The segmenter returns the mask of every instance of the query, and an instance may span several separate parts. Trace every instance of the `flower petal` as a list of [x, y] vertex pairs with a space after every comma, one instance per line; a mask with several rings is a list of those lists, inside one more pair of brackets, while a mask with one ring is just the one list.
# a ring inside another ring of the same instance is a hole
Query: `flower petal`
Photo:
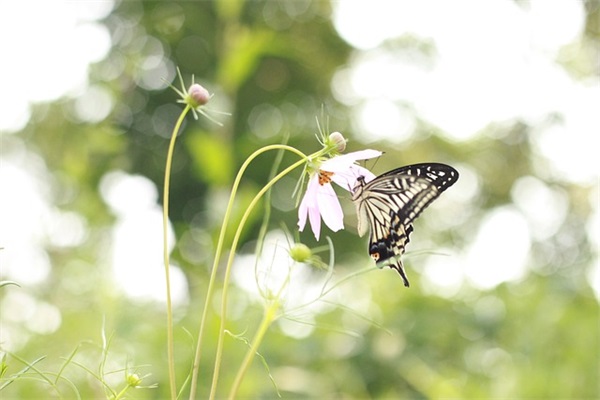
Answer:
[[321, 169], [335, 173], [346, 170], [357, 161], [367, 159], [373, 158], [381, 156], [382, 152], [380, 151], [369, 149], [363, 150], [349, 153], [331, 158], [325, 161], [321, 165]]
[[322, 186], [321, 185], [317, 198], [318, 205], [321, 216], [326, 225], [333, 231], [336, 232], [344, 228], [343, 219], [343, 211], [338, 198], [330, 183]]
[[299, 231], [303, 231], [307, 220], [307, 215], [311, 226], [311, 228], [317, 240], [319, 239], [320, 233], [320, 225], [321, 225], [319, 208], [317, 199], [320, 186], [318, 180], [318, 176], [315, 174], [308, 182], [307, 188], [298, 210], [298, 223]]
[[311, 231], [312, 230], [316, 240], [318, 241], [320, 237], [321, 221], [320, 209], [317, 207], [311, 207], [308, 211], [309, 219], [311, 227]]
[[379, 157], [384, 153], [381, 151], [370, 149], [367, 149], [363, 150], [352, 152], [345, 155], [351, 156], [353, 157], [355, 161], [369, 159]]
[[306, 193], [300, 204], [298, 211], [298, 228], [301, 233], [304, 229], [306, 223], [308, 212], [308, 207], [306, 203]]
[[336, 173], [331, 176], [331, 180], [346, 190], [352, 191], [356, 185], [358, 177], [362, 175], [365, 179], [365, 182], [369, 182], [376, 177], [372, 172], [365, 168], [361, 166], [357, 165], [351, 165], [347, 170]]
[[307, 217], [311, 208], [317, 207], [318, 177], [314, 176], [309, 181], [307, 185], [306, 191], [299, 206], [298, 213], [298, 223], [299, 231], [303, 231], [305, 226]]

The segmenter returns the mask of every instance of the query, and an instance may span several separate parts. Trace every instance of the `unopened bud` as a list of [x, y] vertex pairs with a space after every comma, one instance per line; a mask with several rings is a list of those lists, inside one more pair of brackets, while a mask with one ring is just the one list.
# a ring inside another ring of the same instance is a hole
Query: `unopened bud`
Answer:
[[140, 378], [138, 374], [132, 373], [134, 374], [127, 374], [126, 378], [128, 386], [132, 387], [136, 387], [140, 385], [142, 382], [142, 378]]
[[188, 94], [191, 100], [195, 103], [193, 108], [207, 104], [211, 97], [207, 89], [199, 84], [194, 84], [189, 87]]
[[310, 248], [304, 244], [300, 243], [294, 244], [290, 250], [290, 255], [293, 260], [297, 262], [304, 263], [308, 262], [311, 256], [312, 256], [312, 252]]
[[337, 132], [334, 132], [329, 135], [329, 139], [331, 143], [336, 145], [336, 147], [337, 151], [341, 153], [345, 150], [346, 146], [346, 140], [341, 133], [336, 131]]

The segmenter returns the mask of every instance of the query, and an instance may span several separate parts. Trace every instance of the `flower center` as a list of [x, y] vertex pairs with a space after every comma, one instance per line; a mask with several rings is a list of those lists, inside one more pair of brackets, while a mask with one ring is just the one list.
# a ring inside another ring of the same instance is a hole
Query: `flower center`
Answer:
[[331, 182], [331, 178], [334, 174], [335, 173], [327, 171], [321, 170], [319, 170], [318, 175], [318, 181], [321, 186]]

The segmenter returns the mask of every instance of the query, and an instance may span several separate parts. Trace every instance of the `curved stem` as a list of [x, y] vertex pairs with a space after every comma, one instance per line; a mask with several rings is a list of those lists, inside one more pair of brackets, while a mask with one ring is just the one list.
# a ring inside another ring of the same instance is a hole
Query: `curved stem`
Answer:
[[311, 156], [303, 158], [282, 171], [264, 186], [258, 193], [250, 203], [239, 224], [234, 237], [227, 262], [222, 291], [221, 312], [221, 316], [213, 377], [210, 395], [210, 399], [214, 399], [219, 376], [225, 330], [225, 322], [227, 310], [227, 298], [231, 268], [240, 236], [244, 226], [250, 214], [253, 210], [255, 206], [264, 194], [278, 181], [294, 169], [305, 163], [308, 158], [317, 156], [321, 153], [319, 152]]
[[184, 119], [191, 107], [188, 104], [181, 114], [174, 127], [169, 146], [166, 163], [164, 183], [163, 202], [163, 250], [165, 274], [166, 295], [167, 317], [167, 342], [168, 362], [169, 380], [171, 399], [175, 400], [177, 396], [176, 389], [174, 351], [173, 322], [170, 277], [168, 238], [169, 193], [170, 187], [170, 177], [172, 166], [172, 160], [177, 134], [180, 129]]
[[[290, 146], [284, 145], [269, 145], [258, 150], [248, 157], [239, 170], [233, 185], [221, 228], [216, 248], [211, 274], [208, 285], [204, 307], [202, 314], [193, 366], [189, 400], [194, 399], [196, 394], [199, 368], [202, 348], [202, 344], [209, 306], [209, 302], [213, 295], [216, 278], [216, 274], [222, 252], [225, 235], [233, 206], [233, 202], [242, 177], [245, 171], [251, 162], [262, 153], [272, 150], [286, 150], [296, 154], [302, 158], [302, 162], [305, 162], [309, 157], [300, 151]], [[225, 316], [221, 315], [222, 321]], [[233, 246], [232, 251], [235, 251]]]
[[258, 349], [269, 327], [277, 317], [277, 313], [280, 303], [281, 296], [290, 281], [290, 275], [289, 273], [285, 281], [281, 286], [272, 300], [265, 309], [263, 317], [251, 344], [237, 373], [228, 398], [231, 400], [235, 398], [242, 381], [248, 369], [251, 364], [255, 354], [258, 354]]
[[238, 390], [243, 378], [253, 359], [255, 354], [258, 352], [258, 348], [265, 334], [273, 321], [275, 320], [277, 311], [279, 306], [279, 295], [277, 299], [270, 304], [265, 310], [263, 318], [250, 347], [239, 369], [229, 395], [227, 399], [235, 399]]

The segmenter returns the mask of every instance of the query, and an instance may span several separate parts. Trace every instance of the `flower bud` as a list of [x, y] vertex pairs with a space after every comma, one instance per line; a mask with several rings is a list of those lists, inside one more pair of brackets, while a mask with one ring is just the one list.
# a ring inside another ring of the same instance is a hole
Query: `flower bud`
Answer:
[[138, 374], [132, 373], [134, 374], [127, 374], [126, 379], [128, 386], [132, 387], [136, 387], [140, 385], [142, 382], [142, 378], [140, 378]]
[[194, 108], [200, 106], [207, 104], [211, 97], [207, 89], [200, 85], [201, 84], [196, 84], [191, 85], [188, 91], [189, 98], [196, 104], [193, 104]]
[[329, 142], [337, 146], [336, 147], [337, 151], [341, 153], [345, 150], [346, 146], [346, 140], [341, 133], [336, 131], [336, 132], [331, 133], [329, 136]]
[[304, 244], [300, 243], [294, 244], [290, 250], [290, 255], [293, 260], [297, 262], [304, 263], [308, 262], [311, 256], [312, 256], [312, 252], [310, 248]]

